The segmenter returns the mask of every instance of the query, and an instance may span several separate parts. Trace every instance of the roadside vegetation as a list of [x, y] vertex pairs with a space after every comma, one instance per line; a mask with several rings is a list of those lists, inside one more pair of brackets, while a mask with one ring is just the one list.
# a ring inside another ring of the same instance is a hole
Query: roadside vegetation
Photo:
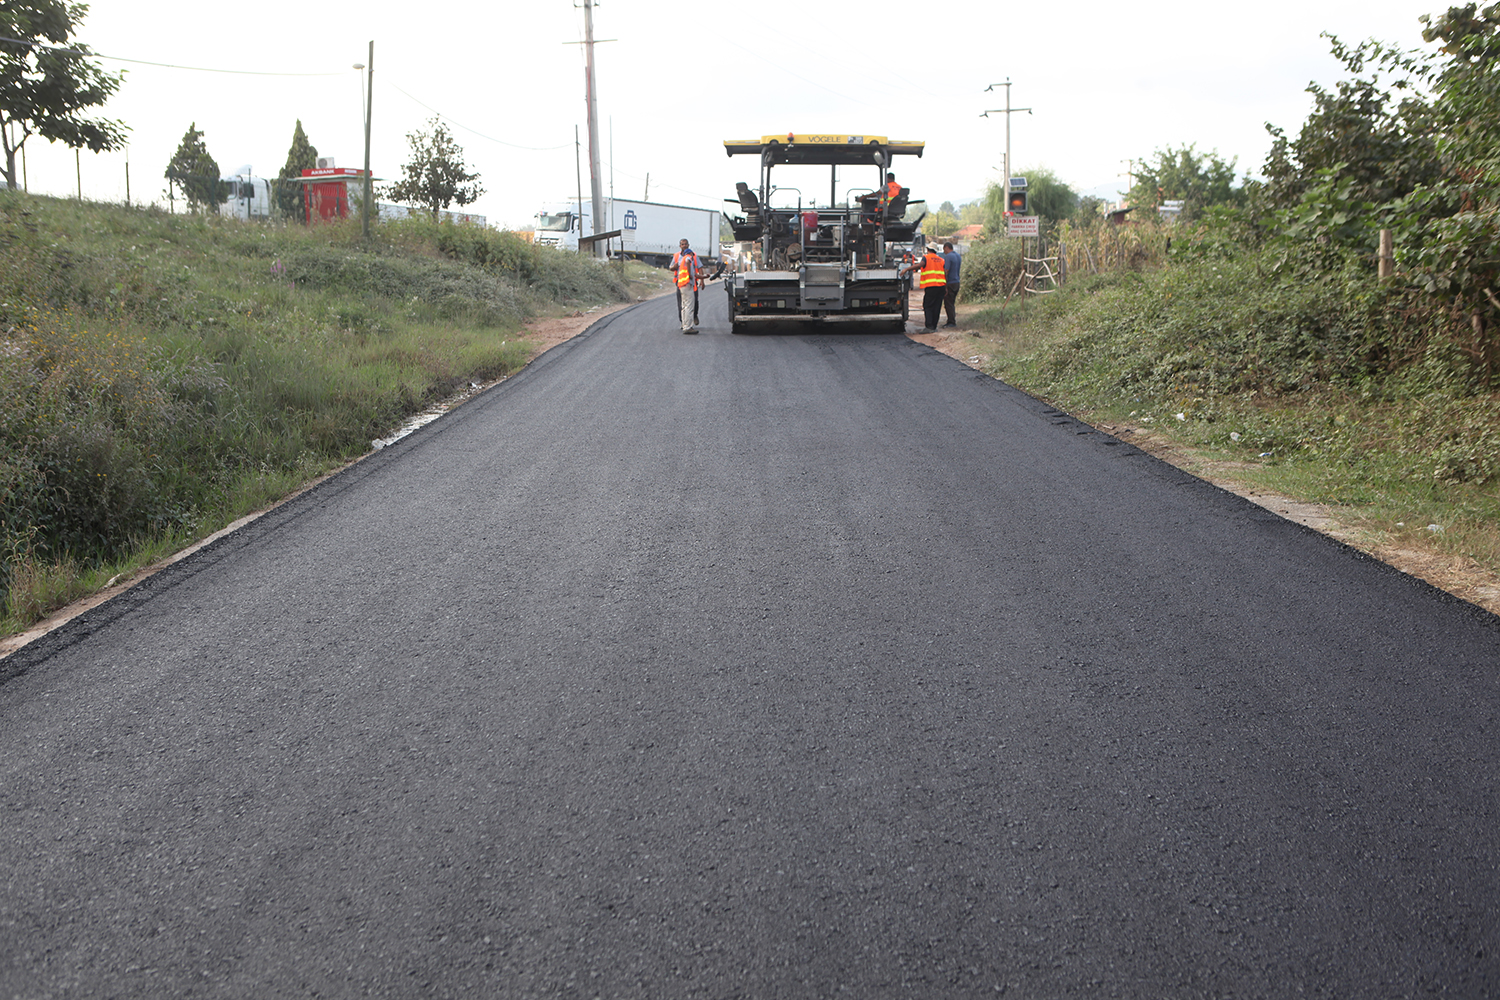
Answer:
[[[981, 304], [973, 321], [980, 333], [974, 348], [994, 375], [1096, 421], [1150, 429], [1233, 469], [1236, 480], [1297, 498], [1337, 505], [1379, 544], [1469, 556], [1490, 572], [1500, 572], [1500, 115], [1500, 8], [1470, 5], [1428, 19], [1428, 51], [1403, 51], [1371, 42], [1353, 48], [1331, 41], [1350, 78], [1328, 89], [1313, 85], [1314, 112], [1294, 136], [1274, 128], [1263, 180], [1233, 184], [1233, 166], [1189, 147], [1160, 151], [1137, 167], [1131, 214], [1118, 226], [1068, 200], [1044, 220], [1046, 265], [1024, 278], [1019, 241], [993, 236], [965, 258], [964, 298]], [[1381, 230], [1391, 233], [1390, 276], [1379, 277]]]
[[516, 370], [535, 354], [522, 325], [527, 317], [629, 300], [623, 273], [580, 256], [533, 247], [513, 234], [416, 218], [378, 226], [369, 244], [361, 240], [359, 221], [313, 226], [242, 223], [207, 214], [184, 215], [0, 192], [0, 632], [10, 634], [111, 579], [207, 535], [368, 450], [371, 442], [435, 401]]

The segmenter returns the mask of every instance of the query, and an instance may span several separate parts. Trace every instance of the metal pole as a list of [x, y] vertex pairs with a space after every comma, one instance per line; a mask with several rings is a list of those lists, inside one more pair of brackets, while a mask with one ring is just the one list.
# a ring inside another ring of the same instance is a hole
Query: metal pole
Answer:
[[[594, 233], [600, 232], [604, 217], [599, 158], [599, 144], [595, 87], [594, 46], [592, 15], [593, 0], [584, 0], [586, 56], [586, 88], [587, 120], [590, 139], [591, 189]], [[593, 244], [595, 256], [602, 256], [608, 251], [600, 241]]]
[[[577, 179], [577, 212], [578, 230], [580, 241], [584, 235], [582, 223], [582, 213], [583, 201], [581, 179], [581, 144], [578, 126], [575, 124], [575, 168]], [[577, 249], [581, 250], [584, 245], [580, 242]]]
[[[1011, 82], [1008, 77], [1003, 83], [991, 84], [985, 91], [992, 91], [995, 86], [1004, 86], [1006, 97], [1004, 112], [1006, 123], [1006, 132], [1004, 162], [1003, 207], [1002, 218], [1008, 218], [1010, 214], [1009, 210], [1011, 189], [1010, 182], [1012, 172], [1011, 151], [1011, 132], [1010, 125], [1012, 112], [1026, 111], [1029, 115], [1033, 109], [1027, 108], [1012, 108], [1011, 103]], [[980, 116], [987, 117], [988, 111]]]
[[[1011, 79], [1008, 75], [1005, 79], [1005, 213], [1010, 214], [1011, 208]], [[1026, 246], [1026, 241], [1022, 240], [1022, 246]]]
[[373, 40], [370, 40], [366, 70], [367, 76], [367, 92], [365, 108], [364, 181], [364, 192], [362, 220], [362, 235], [367, 241], [371, 234], [371, 217], [374, 206], [373, 201], [373, 184], [371, 170], [371, 128], [373, 89]]
[[77, 187], [78, 199], [82, 201], [81, 178], [81, 150], [75, 146], [75, 166], [77, 173]]

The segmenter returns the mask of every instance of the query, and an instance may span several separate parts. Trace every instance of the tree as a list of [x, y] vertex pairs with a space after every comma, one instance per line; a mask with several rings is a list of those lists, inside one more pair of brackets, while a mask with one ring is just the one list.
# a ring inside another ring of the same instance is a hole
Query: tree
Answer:
[[1178, 148], [1170, 148], [1155, 151], [1154, 160], [1148, 159], [1135, 168], [1134, 180], [1128, 199], [1141, 210], [1155, 207], [1167, 200], [1179, 200], [1183, 202], [1181, 218], [1185, 220], [1196, 218], [1208, 207], [1221, 204], [1238, 205], [1245, 202], [1245, 189], [1234, 185], [1236, 158], [1224, 162], [1215, 151], [1200, 155], [1192, 143]]
[[923, 221], [923, 228], [926, 234], [932, 237], [940, 238], [950, 236], [959, 228], [959, 222], [956, 216], [949, 211], [940, 208], [937, 212], [929, 214]]
[[1500, 4], [1479, 9], [1472, 3], [1451, 9], [1435, 19], [1423, 16], [1425, 42], [1442, 41], [1441, 51], [1451, 58], [1431, 78], [1437, 89], [1430, 114], [1442, 171], [1440, 181], [1413, 190], [1394, 215], [1398, 221], [1426, 215], [1429, 219], [1419, 230], [1403, 234], [1400, 239], [1417, 245], [1404, 257], [1422, 287], [1467, 321], [1473, 337], [1468, 348], [1489, 385], [1500, 383], [1500, 298], [1495, 294], [1500, 281]]
[[215, 208], [226, 200], [228, 187], [221, 179], [221, 171], [215, 159], [207, 151], [203, 133], [198, 130], [194, 121], [186, 132], [164, 175], [169, 181], [169, 190], [174, 183], [183, 191], [191, 209], [197, 211], [211, 206]]
[[278, 214], [285, 219], [305, 220], [303, 185], [300, 181], [303, 169], [316, 169], [318, 152], [305, 134], [301, 121], [297, 119], [286, 162], [278, 175], [275, 198]]
[[440, 210], [455, 202], [461, 206], [474, 203], [485, 191], [478, 181], [479, 175], [467, 172], [461, 147], [455, 142], [440, 119], [434, 116], [429, 122], [430, 134], [419, 130], [407, 135], [411, 151], [411, 160], [402, 166], [403, 178], [384, 189], [383, 193], [397, 202], [427, 207], [435, 220]]
[[88, 47], [68, 41], [88, 11], [87, 5], [56, 0], [7, 0], [0, 4], [0, 36], [7, 40], [0, 44], [0, 140], [5, 151], [4, 179], [9, 189], [17, 188], [16, 155], [30, 136], [39, 135], [51, 142], [61, 141], [71, 148], [88, 148], [96, 153], [122, 147], [128, 128], [118, 121], [84, 116], [86, 110], [103, 104], [119, 87], [124, 74], [109, 75], [88, 59]]
[[1369, 75], [1339, 82], [1330, 90], [1312, 82], [1306, 90], [1314, 96], [1314, 110], [1293, 140], [1281, 128], [1266, 125], [1274, 143], [1261, 171], [1266, 179], [1263, 191], [1267, 205], [1274, 209], [1291, 208], [1311, 188], [1323, 183], [1324, 171], [1332, 171], [1339, 182], [1347, 181], [1354, 198], [1379, 204], [1397, 199], [1438, 178], [1439, 164], [1429, 106], [1417, 93], [1431, 71], [1412, 56], [1368, 40], [1351, 50], [1327, 33], [1333, 54], [1354, 75], [1373, 67]]

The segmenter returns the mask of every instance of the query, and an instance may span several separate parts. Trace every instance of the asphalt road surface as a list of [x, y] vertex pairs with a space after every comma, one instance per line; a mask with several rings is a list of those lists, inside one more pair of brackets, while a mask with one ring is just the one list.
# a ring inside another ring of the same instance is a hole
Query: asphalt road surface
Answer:
[[670, 298], [612, 315], [497, 388], [2, 662], [0, 692], [0, 997], [269, 998], [1380, 997], [1500, 995], [1499, 619], [1191, 477], [900, 335], [731, 336], [713, 287], [699, 337], [677, 333]]

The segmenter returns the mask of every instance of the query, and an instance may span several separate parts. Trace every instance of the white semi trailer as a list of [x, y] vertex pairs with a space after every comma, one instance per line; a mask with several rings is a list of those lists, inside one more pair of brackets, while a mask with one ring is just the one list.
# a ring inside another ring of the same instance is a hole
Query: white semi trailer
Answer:
[[593, 225], [591, 204], [584, 200], [580, 214], [578, 201], [548, 206], [536, 215], [534, 244], [577, 250], [580, 236], [619, 230], [622, 235], [609, 241], [612, 254], [665, 266], [677, 252], [681, 238], [687, 238], [693, 248], [705, 262], [719, 257], [719, 235], [720, 213], [714, 210], [622, 199], [605, 199], [603, 221], [597, 228]]

